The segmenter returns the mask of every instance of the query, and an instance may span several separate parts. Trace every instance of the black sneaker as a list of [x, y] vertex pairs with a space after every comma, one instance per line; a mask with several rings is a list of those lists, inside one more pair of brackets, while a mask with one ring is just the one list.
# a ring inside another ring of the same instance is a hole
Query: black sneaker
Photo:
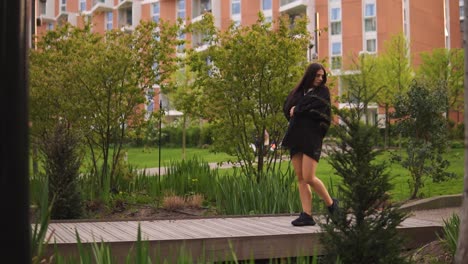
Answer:
[[336, 215], [339, 211], [339, 203], [338, 199], [334, 198], [332, 198], [333, 201], [332, 205], [328, 206], [327, 208], [330, 215], [331, 216], [332, 216]]
[[316, 223], [312, 217], [312, 216], [304, 212], [301, 212], [298, 218], [292, 221], [291, 224], [294, 226], [312, 226], [316, 224]]

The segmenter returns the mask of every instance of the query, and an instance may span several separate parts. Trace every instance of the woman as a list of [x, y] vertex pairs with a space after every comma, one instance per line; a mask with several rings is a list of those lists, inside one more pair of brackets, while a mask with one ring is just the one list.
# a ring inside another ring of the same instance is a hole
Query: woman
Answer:
[[307, 68], [302, 78], [298, 84], [290, 93], [285, 102], [283, 110], [289, 124], [285, 137], [283, 138], [282, 145], [290, 150], [290, 154], [295, 173], [297, 177], [302, 210], [298, 218], [292, 221], [292, 225], [297, 226], [315, 225], [316, 224], [312, 216], [312, 197], [311, 188], [318, 194], [325, 203], [330, 214], [334, 214], [338, 209], [338, 200], [331, 197], [322, 181], [316, 177], [316, 169], [321, 155], [322, 143], [330, 125], [331, 119], [330, 95], [328, 87], [325, 86], [327, 79], [326, 72], [323, 66], [317, 63], [312, 63]]

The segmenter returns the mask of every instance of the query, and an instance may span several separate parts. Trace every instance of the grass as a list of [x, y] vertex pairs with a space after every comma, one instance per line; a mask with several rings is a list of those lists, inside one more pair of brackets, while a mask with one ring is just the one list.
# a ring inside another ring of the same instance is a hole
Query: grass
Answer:
[[[449, 171], [455, 173], [456, 177], [452, 179], [438, 183], [434, 183], [430, 179], [426, 179], [424, 187], [420, 189], [419, 195], [421, 198], [462, 193], [463, 189], [464, 161], [464, 148], [457, 148], [450, 151], [444, 155], [450, 161]], [[394, 201], [403, 201], [409, 198], [410, 192], [408, 182], [410, 178], [409, 172], [399, 164], [394, 163], [390, 163], [390, 154], [387, 152], [379, 156], [377, 161], [384, 161], [389, 162], [388, 172], [392, 178], [391, 182], [394, 186], [391, 194]], [[342, 181], [340, 176], [334, 174], [334, 170], [328, 161], [327, 156], [321, 159], [316, 174], [328, 187], [333, 186], [332, 193], [337, 191], [336, 188]], [[229, 169], [224, 169], [221, 174], [225, 174], [232, 175], [234, 170], [231, 168]], [[288, 169], [289, 161], [285, 161], [282, 167], [285, 172]]]
[[[159, 150], [156, 146], [155, 148], [127, 148], [128, 158], [128, 163], [138, 168], [148, 168], [159, 167]], [[185, 158], [188, 160], [197, 157], [202, 159], [208, 162], [221, 162], [231, 160], [235, 158], [225, 153], [215, 152], [208, 149], [192, 148], [187, 148], [185, 154]], [[172, 161], [182, 160], [183, 156], [182, 148], [161, 148], [161, 165], [166, 166]]]

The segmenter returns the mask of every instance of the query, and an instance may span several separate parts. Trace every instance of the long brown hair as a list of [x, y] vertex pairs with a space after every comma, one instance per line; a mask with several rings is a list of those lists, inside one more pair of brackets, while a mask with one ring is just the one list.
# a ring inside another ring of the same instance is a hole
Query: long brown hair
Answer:
[[315, 78], [316, 77], [316, 73], [321, 69], [324, 71], [324, 75], [322, 79], [322, 82], [319, 87], [324, 87], [327, 81], [327, 76], [325, 68], [320, 64], [318, 63], [311, 63], [306, 69], [304, 75], [296, 86], [291, 92], [287, 99], [286, 105], [294, 105], [298, 97], [298, 95], [302, 94], [304, 91], [308, 89]]

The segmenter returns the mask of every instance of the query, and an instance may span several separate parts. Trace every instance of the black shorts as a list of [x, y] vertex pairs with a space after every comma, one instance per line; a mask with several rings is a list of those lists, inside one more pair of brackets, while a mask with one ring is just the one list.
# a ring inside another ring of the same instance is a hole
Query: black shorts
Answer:
[[295, 154], [302, 153], [310, 157], [318, 162], [319, 162], [321, 155], [321, 148], [313, 149], [315, 150], [306, 151], [294, 148], [291, 148], [290, 151], [290, 157], [292, 158]]

